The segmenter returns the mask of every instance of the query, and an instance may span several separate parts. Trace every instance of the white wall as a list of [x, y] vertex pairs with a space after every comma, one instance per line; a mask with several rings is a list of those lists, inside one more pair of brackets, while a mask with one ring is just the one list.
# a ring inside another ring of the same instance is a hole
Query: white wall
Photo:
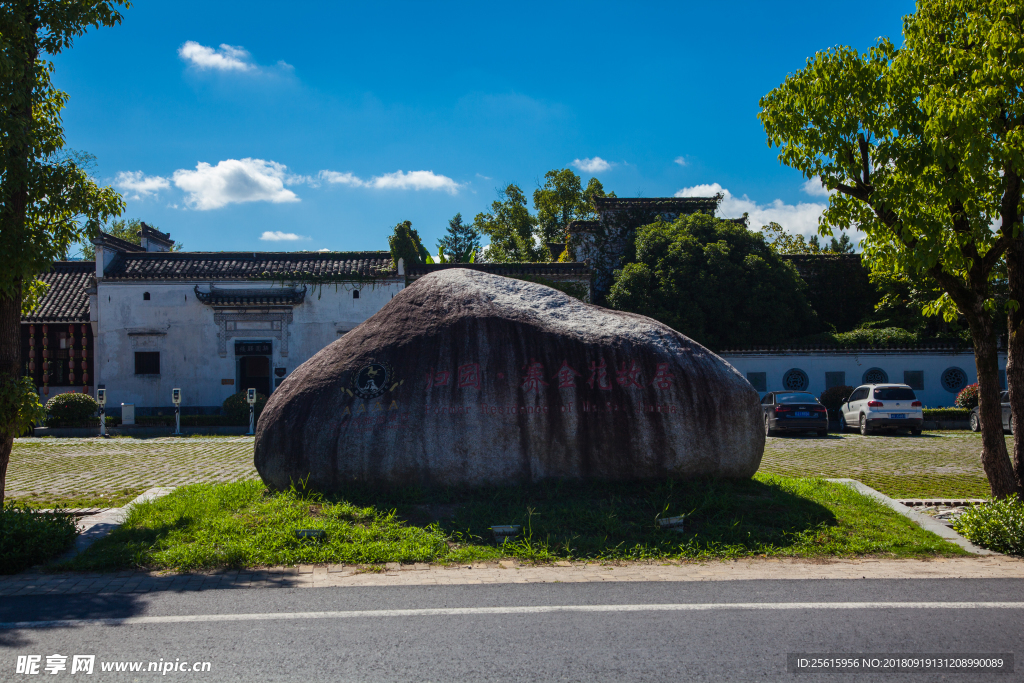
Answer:
[[[863, 383], [863, 374], [871, 368], [879, 368], [885, 371], [890, 383], [904, 383], [904, 371], [923, 371], [924, 389], [914, 391], [926, 407], [950, 407], [957, 395], [946, 390], [940, 381], [943, 372], [949, 367], [957, 367], [965, 371], [969, 384], [977, 382], [973, 353], [911, 352], [790, 352], [774, 354], [726, 354], [722, 357], [744, 375], [755, 372], [766, 372], [766, 392], [783, 390], [783, 376], [792, 368], [803, 370], [808, 376], [809, 383], [808, 390], [818, 397], [826, 387], [826, 372], [845, 371], [845, 384], [855, 387]], [[999, 368], [1005, 371], [1006, 361], [1005, 354], [999, 354]]]
[[[359, 285], [360, 298], [353, 298], [354, 285], [324, 286], [322, 292], [309, 290], [303, 303], [290, 308], [292, 321], [281, 325], [287, 328], [287, 355], [282, 337], [284, 330], [234, 330], [224, 344], [225, 356], [221, 356], [214, 308], [197, 301], [193, 283], [167, 282], [124, 283], [99, 280], [94, 311], [98, 324], [95, 337], [96, 369], [94, 384], [106, 387], [109, 407], [131, 402], [138, 407], [170, 407], [171, 388], [181, 387], [183, 406], [218, 406], [238, 388], [233, 384], [224, 384], [222, 380], [236, 380], [235, 341], [269, 341], [273, 344], [272, 368], [285, 368], [288, 374], [313, 355], [381, 309], [392, 297], [404, 288], [404, 279]], [[134, 354], [138, 351], [160, 351], [160, 375], [134, 375]], [[216, 282], [216, 289], [241, 289], [280, 288], [279, 283], [245, 282]], [[144, 292], [150, 292], [150, 300], [143, 300]], [[201, 284], [200, 289], [207, 292], [209, 286]], [[288, 313], [288, 309], [268, 309]]]

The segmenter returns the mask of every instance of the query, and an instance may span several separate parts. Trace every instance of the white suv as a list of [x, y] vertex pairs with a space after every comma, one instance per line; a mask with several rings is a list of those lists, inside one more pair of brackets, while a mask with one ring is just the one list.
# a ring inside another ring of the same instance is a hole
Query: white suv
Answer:
[[908, 385], [902, 384], [868, 384], [856, 388], [846, 403], [840, 407], [840, 428], [843, 432], [849, 427], [859, 428], [861, 434], [868, 434], [879, 428], [909, 428], [912, 434], [920, 435], [923, 418], [922, 404]]

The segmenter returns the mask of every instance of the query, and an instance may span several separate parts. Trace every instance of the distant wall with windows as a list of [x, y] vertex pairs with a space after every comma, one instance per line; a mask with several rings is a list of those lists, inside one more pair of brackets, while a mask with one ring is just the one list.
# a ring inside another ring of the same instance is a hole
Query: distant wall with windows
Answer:
[[[725, 352], [720, 355], [747, 378], [761, 396], [770, 391], [794, 390], [809, 391], [818, 397], [826, 388], [843, 385], [855, 386], [868, 383], [893, 383], [910, 385], [926, 407], [951, 407], [961, 388], [978, 381], [972, 351], [953, 352], [877, 350], [825, 351]], [[1005, 369], [1006, 356], [1000, 352], [1000, 387], [1006, 389]]]

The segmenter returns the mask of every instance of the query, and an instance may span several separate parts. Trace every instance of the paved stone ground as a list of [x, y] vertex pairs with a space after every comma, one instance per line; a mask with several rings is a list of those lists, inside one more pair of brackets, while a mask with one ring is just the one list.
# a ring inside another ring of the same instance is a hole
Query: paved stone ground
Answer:
[[[987, 498], [991, 494], [980, 460], [981, 443], [980, 435], [969, 432], [928, 432], [918, 437], [907, 435], [887, 435], [831, 434], [827, 437], [803, 436], [769, 437], [760, 471], [792, 476], [844, 477], [856, 479], [894, 498], [958, 497], [973, 498]], [[1012, 437], [1007, 436], [1007, 447], [1012, 450]]]
[[[242, 480], [258, 476], [252, 464], [252, 438], [163, 438], [147, 439], [16, 439], [7, 480], [7, 494], [11, 499], [93, 496], [131, 489], [135, 492], [158, 486], [179, 486], [187, 483]], [[983, 498], [990, 494], [980, 460], [980, 436], [967, 432], [930, 432], [920, 437], [883, 435], [833, 434], [826, 438], [795, 436], [769, 438], [760, 471], [795, 476], [849, 477], [858, 480], [894, 498], [921, 498], [932, 496]]]
[[226, 482], [255, 478], [257, 474], [253, 464], [253, 439], [249, 437], [217, 438], [181, 438], [165, 437], [150, 439], [117, 438], [107, 439], [16, 439], [7, 476], [7, 496], [13, 499], [44, 498], [55, 495], [71, 498], [162, 486], [176, 486], [200, 482]]
[[345, 586], [443, 585], [521, 583], [657, 581], [713, 581], [775, 579], [992, 579], [997, 578], [1024, 579], [1024, 560], [1001, 556], [950, 558], [926, 560], [855, 559], [825, 562], [801, 560], [747, 560], [704, 563], [625, 564], [617, 565], [557, 563], [551, 566], [520, 566], [513, 561], [446, 567], [389, 564], [384, 570], [342, 565], [305, 565], [264, 569], [185, 574], [140, 572], [43, 574], [30, 572], [0, 578], [0, 596], [114, 593], [143, 593], [155, 591], [187, 591], [236, 588], [315, 588]]

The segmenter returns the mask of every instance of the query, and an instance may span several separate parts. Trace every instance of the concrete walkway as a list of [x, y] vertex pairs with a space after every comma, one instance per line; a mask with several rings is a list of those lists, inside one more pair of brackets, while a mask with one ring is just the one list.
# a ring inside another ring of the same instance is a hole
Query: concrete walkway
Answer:
[[447, 567], [389, 564], [383, 573], [362, 567], [341, 565], [281, 567], [267, 569], [184, 574], [143, 572], [42, 574], [29, 572], [0, 578], [0, 596], [31, 595], [116, 594], [242, 588], [311, 588], [353, 586], [467, 585], [476, 584], [618, 582], [687, 582], [753, 580], [906, 579], [1024, 579], [1024, 559], [1001, 556], [919, 560], [860, 559], [829, 561], [770, 559], [701, 563], [629, 564], [614, 565], [557, 563], [550, 566], [522, 566], [512, 561]]

